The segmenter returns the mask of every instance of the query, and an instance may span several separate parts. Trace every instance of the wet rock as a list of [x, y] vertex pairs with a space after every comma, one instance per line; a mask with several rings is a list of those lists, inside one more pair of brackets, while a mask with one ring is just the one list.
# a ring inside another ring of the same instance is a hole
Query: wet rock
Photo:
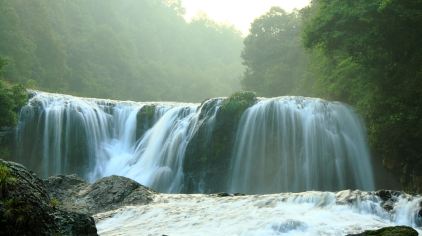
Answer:
[[382, 201], [380, 204], [381, 207], [387, 211], [392, 211], [394, 208], [394, 206], [400, 196], [405, 195], [405, 193], [403, 192], [391, 190], [380, 190], [375, 192], [375, 195], [379, 197]]
[[387, 227], [376, 230], [368, 230], [358, 234], [350, 234], [347, 236], [418, 236], [418, 232], [414, 229], [410, 227], [406, 226], [397, 226], [393, 227]]
[[53, 213], [54, 219], [58, 222], [58, 226], [59, 232], [63, 235], [97, 235], [97, 232], [94, 219], [90, 215], [84, 214], [74, 212], [66, 211], [58, 209]]
[[399, 191], [389, 190], [380, 190], [374, 193], [378, 196], [384, 201], [393, 200], [399, 196], [403, 194], [403, 193]]
[[152, 201], [155, 193], [154, 191], [130, 179], [119, 176], [110, 176], [101, 179], [92, 184], [89, 184], [78, 177], [74, 175], [62, 175], [48, 178], [45, 182], [51, 194], [60, 201], [63, 209], [84, 213], [92, 215], [98, 213], [116, 209], [128, 205], [142, 205], [147, 204]]
[[83, 214], [65, 211], [57, 209], [53, 200], [48, 193], [43, 181], [37, 177], [34, 173], [28, 170], [23, 166], [17, 163], [4, 161], [0, 159], [0, 226], [2, 235], [78, 235], [82, 234], [87, 235], [97, 235], [94, 221], [92, 217]]
[[419, 205], [419, 209], [416, 214], [415, 218], [415, 222], [416, 226], [421, 227], [422, 227], [422, 200]]
[[234, 196], [230, 194], [225, 192], [220, 192], [222, 193], [218, 193], [215, 195], [219, 197], [223, 197]]

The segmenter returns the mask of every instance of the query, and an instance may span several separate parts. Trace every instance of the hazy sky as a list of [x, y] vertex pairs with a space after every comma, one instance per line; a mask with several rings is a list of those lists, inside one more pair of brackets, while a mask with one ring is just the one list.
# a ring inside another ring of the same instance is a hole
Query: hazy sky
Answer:
[[290, 11], [296, 8], [300, 9], [309, 4], [310, 0], [181, 0], [186, 11], [186, 17], [188, 20], [200, 13], [205, 13], [212, 19], [218, 22], [225, 22], [233, 25], [247, 35], [250, 25], [256, 17], [258, 17], [268, 11], [273, 6], [279, 6], [287, 11]]

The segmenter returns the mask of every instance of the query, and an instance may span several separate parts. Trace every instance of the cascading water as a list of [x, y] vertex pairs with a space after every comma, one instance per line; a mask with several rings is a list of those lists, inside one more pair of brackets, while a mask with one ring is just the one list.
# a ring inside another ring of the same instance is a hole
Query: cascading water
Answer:
[[[44, 177], [59, 174], [76, 173], [92, 181], [101, 177], [115, 174], [128, 177], [162, 192], [181, 192], [186, 181], [185, 158], [199, 160], [202, 169], [207, 170], [209, 163], [222, 158], [205, 159], [196, 152], [185, 153], [189, 146], [196, 145], [200, 141], [206, 149], [209, 142], [219, 140], [218, 134], [230, 131], [216, 131], [222, 127], [219, 112], [224, 104], [223, 99], [212, 99], [201, 104], [116, 102], [108, 100], [82, 98], [41, 92], [33, 92], [33, 96], [21, 112], [17, 133], [17, 161], [23, 163]], [[284, 191], [323, 190], [339, 190], [347, 188], [374, 189], [371, 166], [363, 129], [359, 120], [347, 106], [316, 99], [291, 97], [287, 98], [263, 99], [243, 113], [236, 135], [233, 148], [231, 141], [221, 142], [216, 145], [222, 150], [232, 150], [231, 166], [223, 166], [224, 170], [230, 178], [226, 180], [225, 175], [199, 178], [193, 192], [214, 192], [214, 188], [202, 189], [206, 182], [223, 183], [220, 189], [232, 192], [257, 193], [268, 193]], [[194, 136], [198, 132], [202, 132], [202, 136]], [[197, 168], [194, 163], [190, 168]]]
[[[19, 125], [17, 130], [18, 160], [40, 173], [43, 177], [66, 173], [77, 173], [90, 180], [114, 174], [129, 177], [143, 184], [164, 192], [180, 192], [183, 180], [183, 173], [182, 166], [185, 148], [195, 121], [197, 104], [158, 104], [108, 101], [109, 100], [78, 98], [71, 96], [59, 95], [40, 92], [36, 92], [21, 112]], [[141, 138], [136, 139], [137, 123], [139, 111], [145, 106], [153, 106], [152, 116], [153, 126], [145, 132]]]
[[241, 119], [236, 138], [233, 154], [231, 180], [228, 187], [231, 192], [254, 193], [264, 193], [292, 191], [296, 192], [310, 190], [336, 190], [350, 188], [357, 188], [367, 190], [375, 189], [368, 149], [361, 122], [351, 109], [342, 104], [329, 102], [318, 99], [295, 97], [283, 97], [263, 100], [246, 110]]

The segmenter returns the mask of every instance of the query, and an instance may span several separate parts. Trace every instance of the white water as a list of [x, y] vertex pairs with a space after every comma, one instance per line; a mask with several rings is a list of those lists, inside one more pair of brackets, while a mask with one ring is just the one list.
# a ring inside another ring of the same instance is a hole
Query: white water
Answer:
[[296, 192], [310, 190], [334, 190], [350, 188], [357, 188], [365, 190], [374, 190], [374, 184], [370, 157], [362, 124], [358, 117], [345, 105], [317, 99], [294, 97], [283, 97], [263, 100], [250, 108], [243, 114], [239, 127], [233, 154], [232, 165], [233, 170], [229, 186], [230, 192], [253, 193], [266, 193], [292, 191]]
[[126, 143], [119, 140], [115, 140], [111, 143], [106, 143], [106, 149], [109, 156], [107, 161], [103, 161], [105, 168], [99, 172], [105, 176], [116, 174], [128, 177], [137, 181], [158, 191], [165, 192], [180, 192], [183, 181], [183, 165], [184, 151], [192, 133], [194, 122], [196, 118], [195, 107], [176, 107], [168, 109], [152, 128], [146, 132], [143, 138], [136, 144], [122, 147]]
[[422, 234], [422, 229], [416, 227], [415, 219], [421, 197], [402, 196], [398, 198], [393, 210], [389, 213], [380, 207], [381, 200], [372, 193], [345, 190], [337, 193], [329, 192], [284, 193], [280, 194], [239, 196], [233, 197], [219, 197], [207, 195], [158, 194], [152, 204], [141, 206], [129, 206], [113, 211], [95, 215], [99, 235], [250, 235], [345, 235], [388, 226], [407, 225], [415, 228]]
[[[151, 103], [117, 102], [108, 100], [81, 98], [70, 96], [38, 92], [22, 110], [18, 132], [18, 150], [30, 150], [19, 154], [21, 161], [25, 163], [27, 157], [36, 158], [41, 152], [42, 160], [35, 160], [36, 166], [41, 164], [41, 173], [45, 176], [56, 175], [79, 169], [87, 169], [83, 174], [92, 181], [100, 177], [112, 175], [119, 175], [131, 178], [145, 185], [164, 192], [179, 192], [182, 185], [183, 177], [182, 165], [186, 146], [191, 134], [192, 126], [195, 122], [197, 104], [185, 104], [179, 103], [157, 104], [154, 113], [155, 125], [136, 141], [136, 127], [138, 111], [145, 105], [151, 105]], [[69, 154], [76, 150], [85, 150], [82, 157]], [[88, 162], [75, 163], [71, 157], [81, 159]], [[42, 139], [39, 144], [33, 144], [33, 139]], [[36, 115], [37, 108], [42, 110]], [[39, 125], [34, 125], [34, 120]]]
[[[205, 126], [207, 135], [213, 135], [217, 114], [222, 103], [220, 99], [205, 102], [210, 106], [202, 112], [205, 105], [173, 103], [148, 103], [120, 102], [108, 100], [83, 98], [66, 95], [36, 92], [28, 104], [22, 109], [17, 133], [18, 155], [17, 160], [45, 177], [52, 175], [76, 173], [92, 181], [104, 176], [115, 175], [122, 175], [133, 179], [160, 192], [176, 193], [182, 191], [184, 182], [183, 164], [187, 146], [199, 126]], [[352, 110], [343, 104], [314, 99], [298, 97], [284, 97], [271, 99], [265, 99], [248, 109], [242, 116], [236, 138], [236, 143], [233, 149], [232, 166], [226, 166], [230, 177], [227, 181], [227, 192], [268, 193], [286, 191], [325, 190], [339, 190], [347, 188], [374, 190], [374, 185], [366, 140], [361, 123]], [[155, 105], [152, 123], [147, 128], [141, 137], [137, 137], [139, 112], [145, 105]]]

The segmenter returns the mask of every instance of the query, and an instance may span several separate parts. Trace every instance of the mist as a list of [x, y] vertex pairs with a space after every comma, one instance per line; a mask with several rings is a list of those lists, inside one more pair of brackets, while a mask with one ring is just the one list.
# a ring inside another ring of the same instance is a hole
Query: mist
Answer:
[[14, 43], [1, 43], [0, 48], [0, 55], [7, 59], [8, 63], [4, 70], [4, 79], [25, 84], [29, 87], [46, 91], [65, 93], [82, 96], [149, 101], [167, 100], [176, 101], [198, 102], [210, 97], [225, 96], [240, 88], [239, 80], [243, 72], [240, 56], [242, 45], [242, 34], [231, 26], [218, 24], [205, 17], [198, 17], [188, 23], [183, 19], [184, 10], [179, 1], [147, 0], [125, 0], [121, 1], [77, 0], [73, 1], [59, 0], [38, 0], [32, 1], [18, 0], [16, 1], [1, 1], [0, 32], [0, 41]]

